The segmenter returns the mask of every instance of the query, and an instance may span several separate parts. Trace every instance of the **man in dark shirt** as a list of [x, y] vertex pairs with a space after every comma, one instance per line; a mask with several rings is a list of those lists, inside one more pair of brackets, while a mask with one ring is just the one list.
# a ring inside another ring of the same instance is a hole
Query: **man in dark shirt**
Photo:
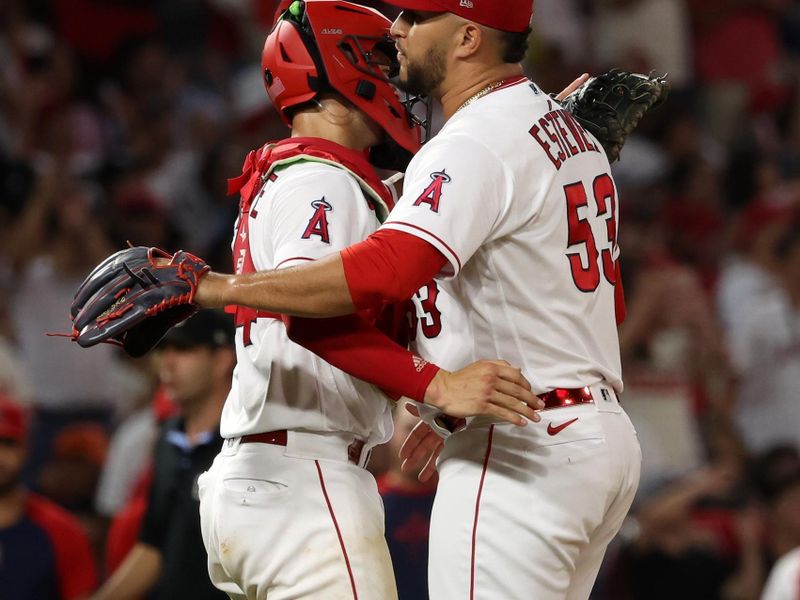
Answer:
[[34, 600], [43, 599], [74, 600], [87, 597], [96, 585], [97, 576], [88, 538], [76, 518], [52, 502], [25, 489], [20, 478], [25, 457], [26, 421], [22, 408], [5, 396], [0, 395], [0, 597], [17, 600]]
[[114, 574], [98, 592], [94, 599], [122, 600], [139, 598], [149, 593], [151, 598], [201, 600], [226, 598], [225, 594], [214, 588], [208, 577], [207, 558], [201, 538], [197, 484], [198, 476], [210, 467], [221, 446], [219, 423], [222, 407], [228, 392], [235, 359], [233, 326], [229, 317], [216, 311], [203, 311], [169, 332], [161, 343], [160, 379], [166, 391], [180, 409], [180, 416], [165, 422], [156, 444], [153, 462], [153, 480], [138, 542]]

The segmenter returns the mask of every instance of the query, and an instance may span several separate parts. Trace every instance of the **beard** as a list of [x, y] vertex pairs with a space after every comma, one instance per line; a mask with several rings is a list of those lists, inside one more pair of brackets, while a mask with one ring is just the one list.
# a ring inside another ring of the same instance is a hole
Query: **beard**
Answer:
[[398, 86], [407, 93], [420, 96], [427, 96], [432, 94], [445, 79], [445, 52], [443, 48], [433, 47], [427, 53], [420, 63], [412, 62], [407, 58], [405, 78], [401, 75], [398, 81]]

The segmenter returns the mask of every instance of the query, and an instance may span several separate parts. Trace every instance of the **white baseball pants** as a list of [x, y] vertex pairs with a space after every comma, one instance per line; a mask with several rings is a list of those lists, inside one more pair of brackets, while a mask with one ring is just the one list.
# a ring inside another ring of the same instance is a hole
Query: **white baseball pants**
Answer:
[[203, 540], [209, 556], [209, 574], [214, 585], [234, 599], [261, 600], [317, 599], [334, 600], [392, 600], [397, 598], [392, 566], [384, 535], [384, 511], [373, 476], [363, 468], [347, 461], [347, 441], [335, 436], [290, 432], [287, 447], [258, 443], [241, 444], [239, 440], [226, 441], [211, 468], [198, 480]]
[[589, 597], [607, 546], [618, 531], [631, 504], [638, 485], [641, 455], [635, 430], [613, 394], [592, 385], [595, 403], [543, 410], [541, 422], [521, 428], [508, 424], [474, 424], [448, 438], [438, 464], [440, 479], [432, 515], [429, 568], [430, 600], [585, 600]]

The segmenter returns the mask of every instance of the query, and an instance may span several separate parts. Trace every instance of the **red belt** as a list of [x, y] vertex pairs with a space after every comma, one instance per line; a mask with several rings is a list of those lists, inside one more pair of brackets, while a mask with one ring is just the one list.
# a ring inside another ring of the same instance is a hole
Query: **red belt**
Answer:
[[593, 396], [590, 389], [587, 385], [586, 387], [570, 389], [555, 389], [537, 396], [545, 402], [545, 409], [557, 408], [571, 406], [579, 404], [586, 404], [594, 402]]
[[[240, 443], [262, 443], [283, 446], [287, 445], [287, 430], [279, 430], [263, 433], [246, 435], [241, 437]], [[361, 457], [365, 442], [361, 440], [355, 440], [347, 447], [348, 459], [351, 463], [358, 465]]]

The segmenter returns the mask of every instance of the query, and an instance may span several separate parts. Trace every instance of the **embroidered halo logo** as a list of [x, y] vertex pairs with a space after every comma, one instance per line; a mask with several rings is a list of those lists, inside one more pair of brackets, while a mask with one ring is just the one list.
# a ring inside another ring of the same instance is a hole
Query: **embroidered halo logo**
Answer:
[[302, 239], [309, 239], [313, 236], [318, 236], [323, 243], [330, 244], [328, 220], [326, 213], [333, 210], [333, 207], [323, 198], [311, 202], [311, 207], [316, 210], [309, 221], [307, 226], [302, 236]]
[[311, 206], [318, 210], [331, 211], [332, 207], [323, 197], [322, 199], [313, 201], [311, 202]]
[[434, 172], [430, 174], [430, 178], [434, 181], [441, 180], [441, 183], [448, 183], [451, 181], [451, 177], [443, 171], [439, 172]]

